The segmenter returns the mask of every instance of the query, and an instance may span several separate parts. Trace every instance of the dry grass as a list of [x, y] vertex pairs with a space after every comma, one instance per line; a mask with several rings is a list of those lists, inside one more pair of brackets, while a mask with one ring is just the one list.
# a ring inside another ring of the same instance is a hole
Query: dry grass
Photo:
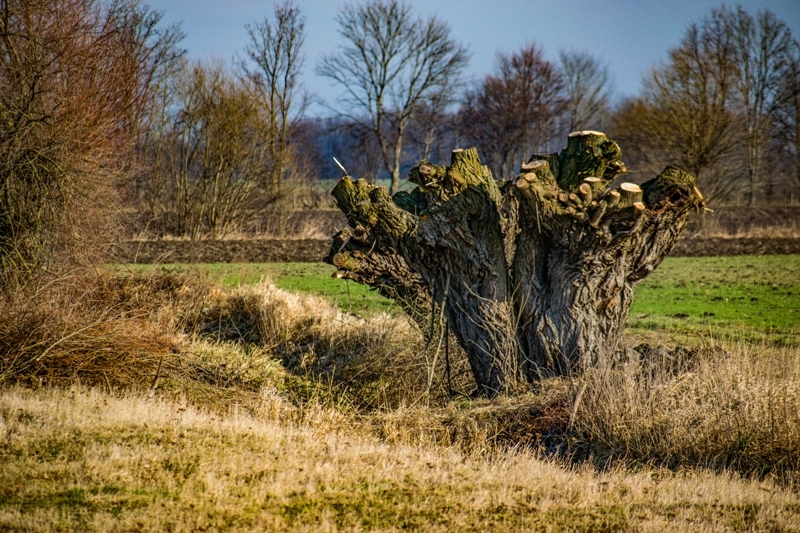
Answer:
[[701, 472], [678, 473], [656, 470], [632, 474], [618, 469], [604, 474], [582, 469], [565, 469], [527, 453], [508, 454], [490, 461], [468, 456], [451, 449], [383, 444], [352, 429], [345, 433], [292, 425], [275, 418], [273, 403], [282, 401], [272, 393], [264, 393], [260, 417], [233, 412], [223, 417], [182, 404], [127, 395], [120, 397], [82, 389], [33, 391], [11, 388], [0, 392], [0, 462], [0, 529], [35, 531], [186, 531], [209, 530], [244, 531], [387, 531], [410, 530], [443, 531], [758, 531], [797, 531], [800, 523], [800, 501], [796, 493], [778, 485]]
[[[385, 317], [363, 320], [341, 313], [317, 298], [286, 293], [268, 284], [234, 290], [208, 316], [216, 334], [228, 339], [240, 338], [271, 350], [296, 378], [284, 390], [299, 406], [310, 398], [341, 410], [342, 406], [386, 441], [424, 445], [455, 446], [464, 451], [483, 453], [523, 446], [573, 460], [587, 460], [603, 465], [619, 461], [641, 465], [656, 464], [667, 468], [697, 467], [734, 470], [749, 475], [773, 474], [792, 482], [800, 469], [800, 366], [796, 350], [768, 345], [720, 345], [689, 351], [659, 349], [642, 352], [641, 358], [607, 369], [599, 369], [572, 380], [543, 381], [536, 392], [485, 403], [445, 394], [442, 363], [433, 371], [439, 380], [434, 393], [427, 395], [423, 339], [404, 320]], [[464, 378], [465, 364], [461, 355], [456, 366]], [[465, 393], [468, 379], [459, 383]]]
[[[731, 216], [723, 214], [721, 217], [705, 216], [695, 218], [690, 228], [687, 232], [687, 236], [697, 236], [705, 238], [740, 239], [800, 239], [800, 221], [790, 215], [786, 217], [778, 214], [771, 217], [764, 215], [753, 221], [743, 220], [737, 221], [731, 220]], [[765, 213], [771, 213], [767, 209]]]
[[676, 468], [690, 465], [711, 468], [730, 468], [746, 474], [762, 475], [772, 473], [795, 482], [800, 471], [800, 360], [796, 349], [742, 344], [726, 348], [712, 348], [691, 352], [671, 352], [653, 350], [648, 358], [610, 370], [595, 369], [583, 378], [585, 389], [575, 421], [574, 435], [600, 463], [608, 459], [632, 459], [639, 463], [650, 463]]
[[[640, 357], [578, 378], [545, 380], [528, 394], [478, 401], [467, 398], [469, 378], [463, 354], [449, 353], [453, 383], [444, 383], [444, 358], [440, 354], [429, 392], [424, 338], [406, 320], [384, 316], [366, 320], [345, 314], [318, 298], [280, 291], [270, 283], [228, 290], [192, 277], [164, 274], [115, 277], [101, 275], [92, 281], [42, 287], [29, 298], [6, 299], [0, 318], [0, 351], [4, 386], [0, 393], [0, 528], [96, 530], [216, 529], [369, 530], [420, 529], [494, 530], [800, 530], [800, 503], [794, 493], [800, 468], [800, 368], [796, 351], [769, 345], [710, 346], [695, 352], [639, 349]], [[56, 387], [76, 383], [97, 385], [105, 391]], [[45, 385], [34, 393], [8, 383]], [[737, 480], [741, 474], [761, 481]]]
[[[429, 402], [432, 396], [427, 394], [427, 369], [422, 336], [407, 319], [383, 314], [364, 319], [345, 313], [321, 298], [306, 294], [292, 293], [278, 289], [268, 280], [257, 285], [234, 288], [217, 301], [194, 327], [195, 331], [207, 337], [232, 341], [241, 341], [263, 347], [280, 359], [287, 371], [303, 379], [303, 384], [295, 379], [295, 385], [314, 385], [313, 392], [319, 392], [321, 387], [340, 399], [361, 409], [377, 408], [386, 410], [410, 403]], [[469, 379], [465, 358], [453, 355], [451, 386], [463, 392], [468, 391]], [[431, 395], [440, 400], [445, 396], [445, 383], [439, 380]], [[439, 356], [435, 371], [440, 375], [444, 373], [445, 358]]]
[[[246, 222], [232, 228], [223, 235], [218, 236], [218, 240], [235, 241], [270, 239], [298, 240], [309, 239], [329, 240], [346, 222], [344, 215], [336, 209], [304, 209], [276, 208], [249, 218]], [[136, 221], [128, 231], [131, 240], [138, 241], [160, 240], [177, 241], [192, 241], [188, 236], [174, 235], [165, 232], [157, 225], [149, 224], [143, 221]], [[201, 238], [210, 238], [210, 236], [203, 234]]]
[[52, 384], [65, 384], [78, 380], [88, 384], [125, 385], [139, 384], [147, 374], [152, 379], [162, 357], [175, 350], [173, 300], [186, 287], [180, 279], [161, 275], [136, 279], [120, 279], [101, 274], [76, 271], [65, 276], [47, 281], [33, 280], [29, 285], [0, 292], [0, 383], [27, 381]]

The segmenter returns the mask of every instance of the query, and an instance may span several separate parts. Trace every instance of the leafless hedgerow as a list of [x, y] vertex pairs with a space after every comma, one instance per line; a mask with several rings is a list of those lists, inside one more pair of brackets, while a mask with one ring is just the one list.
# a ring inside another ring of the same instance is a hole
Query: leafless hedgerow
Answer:
[[4, 0], [0, 5], [0, 210], [0, 272], [6, 285], [15, 277], [22, 283], [40, 268], [57, 269], [66, 261], [95, 249], [102, 241], [106, 222], [116, 204], [117, 191], [127, 173], [130, 153], [147, 89], [161, 62], [155, 56], [176, 38], [176, 29], [155, 30], [160, 16], [135, 1], [116, 0], [107, 4], [98, 0]]
[[172, 94], [160, 102], [162, 113], [154, 125], [146, 155], [150, 163], [149, 171], [141, 189], [153, 225], [169, 233], [196, 239], [207, 235], [217, 239], [239, 228], [242, 221], [263, 203], [273, 200], [260, 189], [266, 167], [266, 150], [263, 141], [264, 117], [246, 84], [235, 78], [228, 68], [220, 62], [186, 64], [173, 81]]
[[150, 116], [149, 135], [141, 148], [147, 165], [139, 181], [139, 198], [146, 212], [148, 232], [152, 234], [218, 239], [243, 230], [253, 218], [275, 215], [280, 217], [300, 203], [307, 203], [310, 188], [306, 180], [314, 172], [298, 153], [303, 141], [301, 119], [308, 100], [297, 80], [301, 68], [304, 18], [291, 2], [275, 7], [274, 22], [267, 18], [247, 28], [251, 39], [245, 49], [246, 58], [238, 60], [234, 69], [221, 61], [185, 64], [168, 79]]

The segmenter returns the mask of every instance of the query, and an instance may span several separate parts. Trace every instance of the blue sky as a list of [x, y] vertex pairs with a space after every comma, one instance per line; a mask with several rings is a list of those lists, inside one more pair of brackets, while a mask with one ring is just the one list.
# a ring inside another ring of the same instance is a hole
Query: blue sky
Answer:
[[[686, 27], [723, 3], [705, 0], [644, 1], [624, 0], [497, 0], [493, 2], [472, 0], [411, 0], [411, 4], [419, 14], [433, 14], [443, 19], [450, 25], [452, 37], [467, 45], [472, 54], [467, 77], [477, 80], [491, 71], [497, 52], [513, 52], [532, 40], [543, 45], [550, 59], [555, 60], [560, 49], [587, 50], [608, 63], [620, 95], [632, 95], [638, 91], [642, 77], [656, 62], [664, 58], [668, 49], [678, 43]], [[148, 0], [150, 7], [164, 12], [164, 20], [169, 23], [180, 22], [187, 36], [182, 45], [193, 59], [216, 56], [227, 60], [241, 53], [248, 39], [244, 24], [260, 20], [272, 12], [274, 2], [261, 0]], [[341, 91], [324, 78], [314, 75], [314, 67], [322, 56], [335, 50], [341, 42], [334, 17], [346, 0], [295, 0], [306, 19], [305, 65], [302, 80], [307, 90], [330, 103], [334, 109]], [[763, 0], [738, 2], [752, 13], [765, 8], [773, 12], [790, 27], [795, 38], [800, 40], [800, 0]], [[311, 108], [311, 113], [318, 112], [320, 108]]]

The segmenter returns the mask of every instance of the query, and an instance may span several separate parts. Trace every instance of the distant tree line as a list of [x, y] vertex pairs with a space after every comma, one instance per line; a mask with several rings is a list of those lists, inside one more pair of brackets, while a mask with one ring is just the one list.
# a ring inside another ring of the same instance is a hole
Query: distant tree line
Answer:
[[181, 47], [181, 28], [162, 24], [162, 15], [137, 0], [0, 0], [0, 268], [52, 266], [53, 252], [97, 236], [103, 221], [122, 211], [133, 215], [136, 227], [150, 235], [174, 235], [193, 239], [223, 237], [271, 216], [281, 219], [288, 210], [320, 206], [328, 202], [325, 184], [342, 174], [332, 157], [336, 157], [352, 175], [373, 182], [386, 179], [393, 194], [403, 186], [403, 176], [419, 159], [442, 162], [453, 148], [476, 146], [497, 179], [509, 179], [532, 153], [560, 150], [570, 130], [603, 129], [622, 146], [631, 181], [643, 181], [670, 163], [693, 172], [710, 202], [784, 202], [800, 193], [800, 46], [785, 23], [767, 10], [752, 14], [740, 7], [717, 9], [686, 29], [680, 42], [644, 77], [641, 94], [620, 100], [606, 63], [584, 51], [563, 50], [552, 58], [540, 44], [533, 41], [510, 53], [499, 53], [492, 72], [471, 83], [464, 76], [470, 54], [440, 17], [421, 17], [403, 0], [369, 0], [345, 6], [336, 17], [342, 44], [315, 64], [315, 72], [341, 88], [341, 99], [328, 103], [325, 117], [307, 115], [311, 98], [298, 81], [304, 65], [305, 20], [299, 8], [289, 0], [247, 27], [249, 42], [234, 60], [189, 61]]
[[247, 28], [250, 40], [238, 59], [230, 62], [188, 62], [178, 54], [170, 72], [157, 86], [139, 150], [142, 171], [135, 183], [140, 210], [151, 232], [196, 238], [224, 236], [266, 216], [325, 203], [324, 181], [342, 175], [332, 158], [336, 157], [352, 175], [374, 182], [387, 178], [391, 194], [399, 191], [405, 171], [420, 159], [443, 161], [454, 147], [476, 146], [497, 179], [510, 179], [531, 153], [561, 150], [568, 132], [589, 129], [605, 130], [622, 144], [632, 181], [643, 181], [670, 163], [687, 169], [697, 176], [710, 201], [780, 201], [800, 190], [797, 141], [799, 48], [786, 25], [766, 10], [753, 16], [741, 8], [720, 8], [686, 30], [680, 43], [644, 78], [642, 94], [623, 100], [617, 98], [607, 64], [585, 51], [562, 50], [551, 60], [542, 46], [532, 41], [514, 53], [499, 53], [493, 71], [472, 84], [463, 80], [470, 53], [452, 37], [448, 24], [436, 17], [420, 17], [401, 0], [371, 0], [345, 6], [336, 18], [342, 45], [316, 63], [315, 71], [342, 90], [324, 118], [305, 114], [310, 98], [297, 81], [303, 65], [304, 17], [291, 1], [276, 6], [273, 13]]
[[800, 164], [798, 148], [798, 89], [800, 85], [800, 47], [787, 26], [768, 11], [761, 11], [754, 16], [740, 7], [734, 9], [722, 7], [687, 29], [679, 45], [670, 50], [667, 59], [645, 76], [642, 94], [625, 101], [614, 113], [612, 131], [625, 149], [635, 171], [651, 171], [666, 161], [682, 166], [697, 176], [705, 191], [713, 198], [724, 200], [739, 196], [752, 205], [760, 201], [784, 201], [786, 192], [793, 195], [800, 190]]

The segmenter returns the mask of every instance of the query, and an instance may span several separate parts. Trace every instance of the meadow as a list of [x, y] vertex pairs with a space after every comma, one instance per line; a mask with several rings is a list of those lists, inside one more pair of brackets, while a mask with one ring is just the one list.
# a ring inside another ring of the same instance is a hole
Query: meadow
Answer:
[[[765, 336], [791, 343], [800, 335], [800, 255], [776, 255], [770, 256], [690, 257], [668, 258], [647, 278], [637, 286], [628, 324], [631, 333], [659, 332], [684, 341], [687, 334], [706, 332], [721, 337], [757, 340]], [[128, 270], [145, 272], [159, 270], [178, 272], [194, 271], [226, 286], [253, 285], [268, 277], [281, 289], [319, 295], [344, 311], [363, 317], [372, 317], [384, 312], [396, 317], [403, 313], [399, 306], [363, 285], [330, 277], [336, 268], [322, 263], [254, 263], [227, 264], [159, 265], [128, 265]]]
[[523, 393], [490, 400], [471, 398], [468, 365], [455, 346], [434, 361], [422, 334], [389, 302], [362, 287], [330, 278], [332, 268], [321, 264], [152, 266], [116, 267], [92, 274], [84, 289], [72, 279], [23, 298], [0, 318], [0, 530], [19, 531], [748, 531], [800, 531], [800, 330], [800, 256], [668, 259], [638, 288], [626, 338], [638, 357], [573, 376], [545, 380]]

